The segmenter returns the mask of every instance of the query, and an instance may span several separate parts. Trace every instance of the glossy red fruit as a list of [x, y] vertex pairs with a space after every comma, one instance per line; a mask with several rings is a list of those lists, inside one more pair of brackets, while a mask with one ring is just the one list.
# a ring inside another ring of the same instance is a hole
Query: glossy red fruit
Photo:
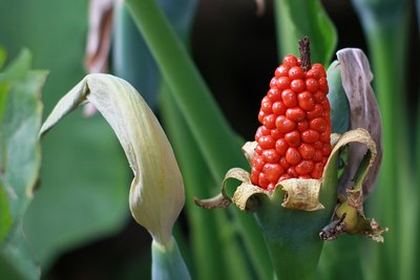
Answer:
[[270, 88], [261, 103], [258, 119], [261, 124], [255, 135], [257, 144], [252, 162], [251, 179], [252, 183], [268, 190], [273, 190], [279, 181], [294, 178], [308, 179], [309, 178], [320, 179], [331, 151], [330, 138], [331, 129], [330, 114], [330, 106], [327, 98], [328, 88], [325, 69], [321, 64], [305, 65], [301, 65], [301, 61], [291, 54], [283, 58], [283, 63], [278, 66], [270, 83]]

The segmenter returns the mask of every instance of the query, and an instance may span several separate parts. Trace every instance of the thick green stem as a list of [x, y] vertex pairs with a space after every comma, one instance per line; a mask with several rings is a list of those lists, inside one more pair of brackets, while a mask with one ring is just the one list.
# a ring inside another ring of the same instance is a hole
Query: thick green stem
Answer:
[[[128, 7], [135, 21], [155, 59], [165, 80], [168, 84], [176, 102], [184, 116], [187, 123], [207, 163], [214, 178], [221, 181], [229, 168], [236, 167], [249, 168], [238, 144], [236, 136], [224, 118], [209, 90], [187, 52], [175, 34], [162, 12], [157, 6], [154, 0], [126, 0]], [[242, 236], [251, 258], [253, 265], [258, 268], [267, 266], [268, 255], [263, 238], [254, 220], [250, 216], [235, 211], [235, 217], [239, 222]]]
[[179, 251], [178, 247], [174, 238], [172, 238], [167, 244], [163, 245], [154, 241], [152, 243], [152, 280], [186, 280], [191, 279], [189, 272]]
[[309, 212], [287, 209], [281, 206], [282, 196], [262, 200], [256, 214], [257, 219], [263, 231], [269, 250], [277, 278], [284, 280], [302, 279], [302, 280], [314, 278], [319, 259], [323, 245], [323, 241], [319, 238], [319, 233], [322, 228], [329, 223], [334, 211], [336, 199], [337, 173], [337, 168], [336, 163], [338, 155], [337, 153], [332, 160], [324, 179], [320, 194], [320, 201], [326, 208], [313, 212]]

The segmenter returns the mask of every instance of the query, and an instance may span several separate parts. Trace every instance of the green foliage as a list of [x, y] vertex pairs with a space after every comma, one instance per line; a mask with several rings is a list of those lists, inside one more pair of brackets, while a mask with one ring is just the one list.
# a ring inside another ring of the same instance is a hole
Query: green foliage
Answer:
[[[34, 199], [25, 218], [24, 228], [33, 250], [44, 269], [62, 252], [116, 232], [125, 224], [128, 218], [128, 209], [127, 205], [128, 191], [123, 188], [128, 180], [128, 168], [114, 135], [104, 122], [97, 116], [87, 123], [80, 114], [68, 118], [54, 134], [43, 142], [43, 168], [41, 172], [41, 187]], [[34, 66], [49, 69], [51, 73], [46, 87], [43, 101], [48, 112], [58, 98], [83, 76], [83, 65], [84, 47], [82, 43], [86, 35], [87, 16], [87, 2], [83, 0], [64, 2], [52, 0], [26, 1], [19, 0], [10, 2], [4, 1], [0, 4], [0, 18], [8, 23], [0, 25], [0, 41], [14, 54], [16, 49], [25, 44], [35, 53]]]
[[408, 13], [408, 1], [390, 0], [352, 0], [361, 21], [365, 32], [373, 64], [373, 68], [375, 88], [382, 114], [383, 126], [383, 137], [384, 155], [378, 184], [379, 188], [374, 196], [374, 200], [371, 206], [380, 221], [390, 227], [384, 246], [372, 248], [373, 254], [369, 262], [375, 264], [374, 268], [366, 270], [371, 278], [381, 278], [385, 277], [407, 279], [405, 273], [413, 271], [415, 267], [406, 267], [414, 256], [406, 256], [402, 249], [411, 246], [403, 244], [414, 244], [413, 237], [407, 239], [404, 233], [412, 229], [403, 227], [410, 216], [407, 212], [412, 205], [403, 199], [412, 197], [415, 190], [409, 178], [413, 176], [406, 173], [410, 165], [409, 159], [411, 152], [407, 141], [409, 123], [407, 118], [406, 101], [406, 83], [405, 79], [407, 66], [406, 62], [408, 25], [407, 19]]
[[22, 225], [24, 215], [32, 199], [38, 176], [41, 161], [40, 148], [38, 140], [38, 132], [40, 127], [42, 114], [41, 91], [47, 75], [46, 71], [37, 71], [31, 70], [31, 56], [28, 51], [24, 50], [15, 61], [0, 74], [0, 201], [0, 215], [1, 219], [0, 228], [0, 268], [5, 270], [7, 279], [21, 278], [32, 279], [38, 278], [40, 273], [39, 268], [34, 261], [31, 253], [27, 247], [27, 242], [23, 232]]
[[331, 112], [332, 132], [341, 134], [349, 130], [350, 124], [350, 118], [349, 105], [344, 89], [342, 85], [341, 74], [340, 66], [338, 61], [334, 61], [329, 67], [327, 71], [327, 77], [329, 86], [329, 90], [328, 97], [330, 104], [331, 108]]
[[[228, 169], [237, 166], [247, 167], [247, 163], [241, 152], [239, 143], [235, 135], [229, 126], [207, 87], [184, 47], [174, 33], [162, 12], [153, 0], [145, 1], [126, 1], [129, 9], [160, 69], [162, 74], [170, 89], [179, 108], [184, 115], [186, 121], [215, 180], [220, 182]], [[265, 263], [268, 258], [263, 239], [253, 219], [248, 215], [235, 211], [234, 215], [238, 222], [241, 236], [244, 240], [247, 251], [255, 267], [266, 267]]]
[[275, 9], [277, 32], [277, 38], [279, 50], [279, 57], [289, 54], [293, 54], [298, 55], [297, 42], [306, 35], [311, 39], [311, 57], [313, 62], [323, 63], [328, 66], [335, 51], [337, 40], [337, 36], [335, 28], [321, 4], [320, 0], [275, 0]]

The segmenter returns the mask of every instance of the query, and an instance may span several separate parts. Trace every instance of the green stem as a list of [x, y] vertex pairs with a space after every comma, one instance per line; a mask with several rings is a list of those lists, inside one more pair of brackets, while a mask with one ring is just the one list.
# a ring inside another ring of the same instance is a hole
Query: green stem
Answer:
[[304, 280], [314, 278], [323, 245], [323, 241], [319, 237], [319, 232], [324, 226], [328, 224], [333, 214], [336, 201], [337, 171], [336, 163], [338, 155], [337, 153], [331, 160], [330, 167], [326, 173], [320, 193], [320, 202], [324, 205], [325, 209], [312, 212], [301, 211], [283, 208], [281, 204], [283, 197], [277, 196], [271, 199], [262, 200], [260, 206], [256, 212], [256, 216], [263, 231], [269, 250], [275, 271], [278, 279], [287, 280], [301, 279]]
[[[126, 3], [135, 21], [155, 59], [165, 80], [168, 84], [176, 102], [186, 121], [210, 169], [212, 175], [220, 182], [229, 168], [236, 167], [249, 168], [238, 144], [237, 138], [228, 124], [206, 85], [185, 49], [169, 24], [163, 13], [157, 6], [155, 0], [127, 0]], [[266, 267], [268, 256], [263, 238], [251, 216], [241, 214], [235, 211], [235, 216], [240, 224], [241, 233], [255, 268]]]
[[160, 244], [155, 241], [152, 242], [152, 280], [186, 280], [191, 279], [190, 275], [182, 257], [179, 250], [175, 240], [172, 236], [172, 239], [168, 243], [164, 245]]

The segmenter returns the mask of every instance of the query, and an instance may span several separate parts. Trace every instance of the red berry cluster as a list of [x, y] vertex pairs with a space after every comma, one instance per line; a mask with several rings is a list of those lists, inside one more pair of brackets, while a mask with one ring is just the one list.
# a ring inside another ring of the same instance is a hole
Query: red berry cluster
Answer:
[[321, 64], [312, 64], [306, 72], [299, 59], [292, 55], [288, 55], [283, 59], [283, 63], [276, 69], [275, 74], [270, 83], [270, 89], [267, 94], [262, 100], [258, 120], [262, 124], [258, 129], [255, 136], [257, 143], [252, 164], [251, 181], [262, 188], [272, 190], [279, 181], [291, 178], [321, 178], [325, 164], [331, 152], [330, 135], [330, 106], [327, 98], [328, 88], [325, 69]]

